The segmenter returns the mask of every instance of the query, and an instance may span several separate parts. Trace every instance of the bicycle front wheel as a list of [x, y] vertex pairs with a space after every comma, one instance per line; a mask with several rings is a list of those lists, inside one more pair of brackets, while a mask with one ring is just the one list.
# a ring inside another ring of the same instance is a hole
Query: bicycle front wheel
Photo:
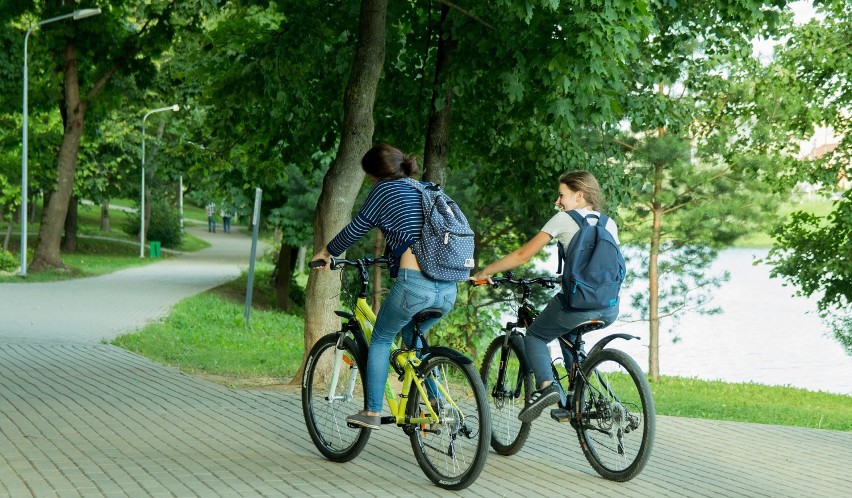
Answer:
[[591, 354], [581, 365], [582, 374], [575, 388], [573, 406], [575, 417], [573, 421], [584, 454], [591, 466], [604, 478], [621, 482], [630, 480], [641, 472], [650, 457], [655, 433], [655, 415], [653, 397], [646, 377], [634, 360], [624, 352], [612, 349], [603, 349]]
[[421, 424], [413, 426], [409, 432], [412, 446], [416, 460], [428, 478], [441, 488], [453, 490], [463, 489], [472, 484], [481, 472], [486, 462], [491, 431], [487, 400], [482, 383], [473, 366], [463, 360], [445, 356], [429, 356], [423, 369], [427, 374], [423, 382], [430, 399], [423, 400], [415, 384], [411, 386], [408, 402], [408, 415], [414, 418], [421, 417], [428, 412], [425, 403], [431, 403], [440, 418], [438, 424]]
[[360, 368], [355, 343], [349, 338], [344, 338], [339, 349], [338, 344], [339, 334], [335, 333], [323, 337], [314, 345], [309, 354], [302, 380], [302, 403], [304, 416], [308, 431], [316, 447], [327, 459], [337, 462], [346, 462], [353, 459], [362, 451], [370, 436], [370, 429], [348, 427], [345, 418], [365, 408], [364, 381], [364, 369]]
[[480, 372], [489, 403], [492, 430], [490, 442], [491, 446], [498, 454], [507, 456], [516, 454], [527, 440], [532, 423], [520, 421], [517, 416], [532, 392], [532, 376], [525, 365], [523, 352], [515, 341], [511, 340], [504, 346], [505, 338], [500, 335], [488, 346]]

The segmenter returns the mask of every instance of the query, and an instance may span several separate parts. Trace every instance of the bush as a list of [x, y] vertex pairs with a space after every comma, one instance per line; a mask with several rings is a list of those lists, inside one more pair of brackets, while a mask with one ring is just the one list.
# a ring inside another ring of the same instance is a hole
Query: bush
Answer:
[[[180, 247], [182, 240], [182, 233], [180, 227], [180, 219], [178, 211], [163, 199], [154, 198], [151, 203], [151, 213], [150, 224], [147, 229], [147, 235], [146, 239], [149, 241], [159, 241], [164, 248], [176, 248]], [[139, 236], [140, 223], [138, 211], [129, 216], [124, 228], [125, 233], [134, 236]]]
[[15, 271], [19, 266], [19, 260], [11, 253], [1, 248], [0, 249], [0, 271], [4, 271], [9, 272]]

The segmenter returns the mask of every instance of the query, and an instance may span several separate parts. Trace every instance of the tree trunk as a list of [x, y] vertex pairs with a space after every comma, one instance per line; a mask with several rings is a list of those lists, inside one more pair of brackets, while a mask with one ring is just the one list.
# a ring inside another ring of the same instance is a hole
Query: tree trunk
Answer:
[[72, 195], [68, 208], [65, 220], [64, 229], [65, 234], [64, 241], [62, 248], [62, 252], [72, 253], [76, 252], [77, 240], [78, 216], [78, 199]]
[[105, 232], [110, 232], [109, 204], [109, 199], [105, 199], [101, 205], [100, 230], [100, 231]]
[[[441, 21], [438, 33], [438, 47], [432, 93], [430, 118], [428, 123], [424, 156], [424, 168], [423, 179], [441, 185], [445, 185], [446, 179], [446, 167], [449, 142], [449, 132], [451, 112], [452, 90], [449, 86], [445, 84], [449, 57], [456, 44], [451, 38], [450, 32], [445, 29], [446, 19], [450, 9], [446, 4], [441, 5]], [[440, 97], [444, 98], [442, 109], [437, 109]]]
[[35, 223], [37, 211], [37, 207], [35, 201], [38, 197], [31, 194], [29, 195], [28, 210], [29, 211], [27, 214], [29, 223]]
[[277, 261], [277, 268], [275, 282], [276, 295], [278, 308], [283, 311], [289, 311], [291, 307], [291, 303], [289, 295], [290, 293], [293, 259], [294, 248], [285, 244], [282, 244], [279, 251]]
[[158, 161], [156, 160], [159, 150], [159, 145], [163, 135], [166, 122], [162, 120], [157, 126], [156, 140], [152, 146], [150, 153], [146, 155], [145, 187], [145, 209], [144, 211], [145, 221], [144, 225], [145, 229], [145, 241], [149, 240], [148, 235], [150, 227], [152, 208], [152, 196], [151, 192], [154, 187], [154, 180], [156, 172], [158, 168]]
[[298, 250], [296, 265], [294, 267], [294, 272], [299, 273], [303, 273], [305, 270], [305, 263], [307, 246], [300, 246]]
[[[3, 247], [3, 251], [8, 251], [8, 248], [14, 223], [14, 215], [8, 219], [7, 228], [4, 238]], [[19, 210], [20, 212], [20, 207]]]
[[83, 130], [85, 115], [88, 103], [80, 100], [76, 53], [76, 46], [72, 40], [66, 44], [64, 55], [64, 86], [65, 124], [62, 143], [59, 149], [57, 182], [44, 213], [38, 236], [37, 246], [30, 269], [36, 271], [52, 268], [67, 268], [60, 258], [60, 245], [66, 216], [73, 189], [76, 171], [78, 150]]
[[[385, 27], [387, 12], [387, 0], [362, 0], [359, 17], [358, 44], [344, 97], [343, 108], [344, 114], [338, 151], [324, 179], [323, 187], [314, 216], [314, 230], [313, 253], [317, 252], [328, 243], [348, 221], [364, 176], [359, 162], [371, 145], [374, 128], [373, 111], [376, 93], [385, 58]], [[305, 358], [313, 345], [320, 337], [339, 328], [339, 318], [333, 313], [338, 306], [338, 296], [340, 288], [339, 276], [330, 271], [316, 270], [310, 272], [306, 292], [306, 300], [304, 333], [305, 355], [302, 366], [293, 378], [293, 384], [300, 381]]]
[[661, 239], [662, 213], [662, 204], [660, 198], [662, 190], [663, 171], [663, 165], [659, 164], [655, 166], [655, 178], [652, 209], [653, 215], [653, 221], [650, 248], [649, 267], [649, 374], [651, 381], [659, 381], [659, 255]]

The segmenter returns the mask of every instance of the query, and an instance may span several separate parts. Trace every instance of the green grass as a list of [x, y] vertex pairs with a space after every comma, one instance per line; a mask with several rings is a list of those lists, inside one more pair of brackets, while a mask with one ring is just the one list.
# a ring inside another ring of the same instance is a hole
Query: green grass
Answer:
[[[69, 268], [68, 270], [48, 270], [36, 272], [28, 271], [26, 280], [16, 275], [0, 275], [0, 283], [11, 282], [25, 282], [30, 283], [55, 281], [96, 276], [131, 267], [146, 265], [159, 260], [147, 258], [143, 259], [139, 258], [138, 244], [134, 245], [119, 241], [83, 238], [78, 238], [76, 253], [62, 253], [60, 257]], [[9, 247], [15, 249], [14, 254], [17, 259], [19, 252], [19, 238], [15, 238], [15, 244]], [[35, 243], [35, 239], [31, 239], [30, 244]], [[165, 258], [169, 256], [164, 253]]]
[[192, 220], [206, 224], [207, 222], [207, 218], [205, 209], [201, 207], [197, 207], [184, 204], [184, 220]]
[[852, 431], [852, 397], [813, 391], [790, 387], [768, 386], [751, 383], [729, 383], [677, 377], [662, 377], [660, 381], [652, 384], [657, 413], [661, 415], [757, 423], [848, 431]]
[[[118, 338], [112, 343], [159, 362], [236, 387], [289, 384], [299, 367], [303, 354], [303, 319], [274, 311], [274, 291], [266, 284], [271, 267], [258, 266], [250, 328], [245, 326], [243, 316], [245, 277], [204, 294], [189, 298], [180, 303], [162, 323], [150, 325], [141, 331]], [[768, 386], [750, 383], [728, 383], [676, 377], [662, 377], [660, 381], [652, 383], [657, 414], [673, 416], [852, 431], [852, 397], [848, 396], [814, 392], [788, 387]]]
[[[832, 201], [819, 197], [815, 196], [812, 198], [802, 198], [785, 203], [779, 208], [778, 215], [783, 218], [788, 216], [795, 211], [802, 211], [813, 214], [820, 217], [824, 217], [832, 211]], [[735, 247], [746, 248], [770, 248], [773, 243], [773, 238], [767, 233], [757, 233], [739, 238], [734, 245]]]
[[[122, 229], [126, 221], [126, 212], [117, 210], [110, 210], [110, 230], [104, 233], [100, 229], [100, 206], [81, 205], [78, 210], [78, 228], [77, 251], [73, 253], [61, 252], [60, 259], [70, 268], [66, 270], [27, 271], [27, 279], [23, 279], [16, 274], [0, 274], [0, 283], [24, 283], [47, 282], [96, 276], [127, 268], [145, 265], [158, 261], [147, 257], [148, 251], [146, 246], [146, 258], [139, 258], [139, 244], [135, 237], [126, 234]], [[179, 250], [185, 252], [193, 252], [210, 246], [210, 244], [185, 232]], [[29, 223], [27, 228], [29, 261], [31, 263], [40, 223]], [[9, 250], [16, 260], [19, 258], [20, 237], [17, 233], [10, 237]], [[162, 258], [174, 257], [172, 253], [165, 249], [161, 254]]]
[[299, 367], [303, 353], [303, 318], [273, 311], [275, 300], [274, 291], [266, 285], [272, 270], [270, 265], [257, 264], [250, 326], [245, 325], [244, 308], [246, 281], [245, 276], [206, 293], [188, 298], [175, 306], [163, 322], [150, 325], [138, 332], [117, 337], [112, 344], [137, 353], [158, 362], [179, 368], [189, 373], [228, 379], [226, 384], [251, 385], [287, 382]]
[[[288, 383], [299, 367], [303, 354], [303, 318], [275, 311], [275, 291], [269, 287], [270, 265], [257, 263], [250, 328], [243, 320], [246, 276], [178, 303], [167, 318], [140, 331], [117, 338], [113, 344], [167, 365], [175, 366], [191, 374], [202, 375], [232, 386], [252, 386]], [[718, 382], [674, 377], [665, 377], [652, 385], [658, 414], [663, 415], [852, 431], [852, 397], [848, 396], [811, 392], [795, 388]], [[62, 254], [64, 260], [74, 271], [29, 273], [28, 282], [59, 280], [97, 275], [128, 267], [152, 263], [157, 260], [138, 258], [138, 246], [132, 239], [121, 242], [79, 238], [77, 254]], [[92, 208], [92, 213], [80, 213], [80, 232], [99, 236], [99, 210]], [[203, 241], [187, 235], [183, 249], [207, 247]], [[0, 283], [23, 281], [19, 276], [0, 276]], [[203, 209], [194, 208], [193, 219], [205, 221]], [[122, 232], [113, 230], [106, 236], [120, 238]], [[112, 218], [113, 226], [120, 227], [120, 215]], [[304, 286], [305, 275], [297, 276], [297, 282]], [[819, 209], [828, 203], [818, 203], [808, 209]], [[16, 238], [9, 246], [14, 250], [19, 246]]]

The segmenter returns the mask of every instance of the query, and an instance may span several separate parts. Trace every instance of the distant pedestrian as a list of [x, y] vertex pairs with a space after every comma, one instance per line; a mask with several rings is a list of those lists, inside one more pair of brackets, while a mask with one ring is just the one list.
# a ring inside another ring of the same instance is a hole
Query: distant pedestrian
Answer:
[[208, 221], [208, 232], [215, 233], [216, 229], [216, 221], [215, 217], [216, 215], [216, 208], [215, 204], [211, 202], [206, 207], [206, 213]]
[[222, 210], [220, 213], [223, 223], [223, 233], [230, 233], [230, 228], [231, 214], [229, 210]]

